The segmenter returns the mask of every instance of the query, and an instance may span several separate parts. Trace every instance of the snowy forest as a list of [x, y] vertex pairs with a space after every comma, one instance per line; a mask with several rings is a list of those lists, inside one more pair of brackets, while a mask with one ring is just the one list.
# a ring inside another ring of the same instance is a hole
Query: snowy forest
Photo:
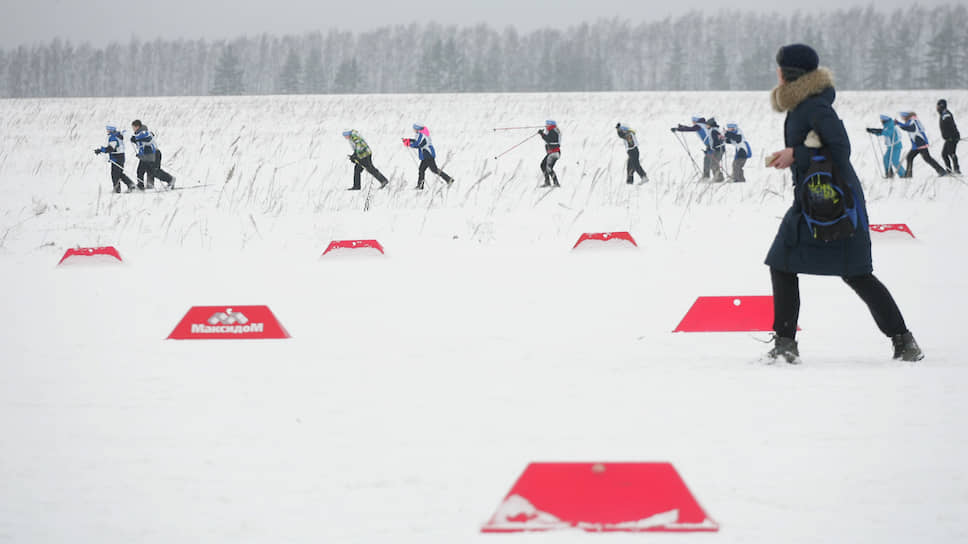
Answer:
[[968, 8], [959, 4], [931, 9], [916, 7], [889, 12], [869, 8], [781, 15], [743, 11], [698, 13], [637, 24], [615, 18], [561, 29], [550, 28], [524, 33], [511, 28], [497, 29], [487, 25], [460, 27], [430, 23], [392, 26], [359, 33], [336, 30], [284, 36], [259, 35], [227, 40], [142, 40], [135, 37], [100, 48], [56, 39], [48, 43], [0, 50], [0, 97], [148, 96], [274, 94], [682, 90], [765, 90], [775, 85], [774, 56], [779, 45], [799, 41], [815, 46], [823, 63], [836, 71], [840, 89], [948, 89], [968, 87]]

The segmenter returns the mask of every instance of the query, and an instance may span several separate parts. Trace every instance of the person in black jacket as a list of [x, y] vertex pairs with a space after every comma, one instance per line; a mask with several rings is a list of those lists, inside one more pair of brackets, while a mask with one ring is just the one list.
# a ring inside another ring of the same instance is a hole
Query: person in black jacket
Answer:
[[[831, 71], [819, 66], [819, 57], [813, 49], [803, 44], [782, 46], [777, 55], [779, 85], [770, 93], [774, 111], [787, 113], [784, 128], [785, 149], [774, 153], [768, 160], [767, 166], [791, 170], [794, 184], [794, 202], [784, 216], [765, 261], [770, 268], [774, 301], [774, 346], [766, 356], [771, 361], [782, 359], [789, 363], [799, 363], [798, 345], [795, 340], [800, 304], [798, 274], [840, 276], [867, 305], [879, 329], [892, 340], [895, 360], [916, 361], [922, 359], [923, 354], [906, 325], [899, 309], [887, 288], [872, 273], [871, 244], [865, 198], [859, 179], [849, 160], [850, 144], [845, 128], [832, 106], [836, 95]], [[857, 212], [856, 231], [847, 238], [828, 242], [814, 238], [803, 216], [801, 197], [804, 176], [817, 147], [824, 147], [852, 193]]]
[[537, 132], [545, 142], [546, 154], [540, 164], [541, 169], [544, 176], [544, 182], [540, 187], [548, 187], [553, 185], [553, 187], [560, 187], [556, 173], [554, 171], [554, 166], [560, 158], [560, 149], [561, 135], [555, 121], [551, 120], [546, 121], [545, 129], [541, 129]]
[[956, 151], [957, 145], [961, 138], [960, 134], [954, 120], [953, 116], [947, 108], [947, 103], [945, 99], [940, 99], [937, 103], [937, 109], [940, 119], [940, 127], [942, 138], [945, 142], [942, 151], [942, 158], [948, 173], [961, 174], [958, 159], [956, 155]]
[[630, 186], [634, 181], [634, 174], [638, 173], [643, 184], [649, 181], [648, 177], [640, 162], [639, 155], [638, 142], [635, 130], [618, 122], [615, 127], [619, 138], [622, 139], [625, 145], [628, 157], [626, 168], [627, 176], [626, 181]]
[[121, 192], [121, 181], [127, 186], [129, 192], [134, 189], [134, 182], [124, 173], [125, 155], [123, 137], [122, 133], [113, 125], [107, 125], [106, 128], [108, 139], [107, 145], [95, 149], [94, 152], [97, 156], [102, 153], [108, 154], [108, 159], [111, 164], [111, 177], [113, 186], [113, 190], [116, 194]]

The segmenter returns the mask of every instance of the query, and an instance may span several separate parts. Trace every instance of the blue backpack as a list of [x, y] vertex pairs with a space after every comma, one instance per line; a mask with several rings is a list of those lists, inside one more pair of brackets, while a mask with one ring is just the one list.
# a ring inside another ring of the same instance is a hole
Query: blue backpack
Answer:
[[816, 239], [828, 242], [850, 238], [856, 230], [858, 222], [858, 215], [853, 192], [843, 178], [826, 149], [816, 149], [810, 160], [810, 165], [800, 185], [800, 198], [803, 216], [812, 235]]

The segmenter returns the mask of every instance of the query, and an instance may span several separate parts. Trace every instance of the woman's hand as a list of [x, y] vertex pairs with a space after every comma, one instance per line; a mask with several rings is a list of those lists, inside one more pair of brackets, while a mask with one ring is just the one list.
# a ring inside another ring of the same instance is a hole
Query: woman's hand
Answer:
[[786, 149], [773, 153], [767, 161], [766, 166], [778, 169], [785, 169], [790, 167], [794, 161], [794, 153], [793, 148], [784, 148]]

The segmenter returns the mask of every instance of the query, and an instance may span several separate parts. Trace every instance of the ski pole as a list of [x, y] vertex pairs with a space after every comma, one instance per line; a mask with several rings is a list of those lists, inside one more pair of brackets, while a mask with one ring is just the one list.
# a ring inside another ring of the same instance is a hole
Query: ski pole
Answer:
[[677, 130], [675, 136], [677, 140], [686, 152], [698, 175], [702, 176], [702, 173], [696, 162], [680, 134]]
[[[868, 132], [870, 141], [872, 148], [873, 153], [874, 152], [875, 156], [875, 160], [874, 164], [875, 166], [875, 170], [880, 170], [877, 166], [877, 160], [878, 156], [874, 141], [874, 134]], [[886, 171], [877, 175], [882, 178], [886, 177]]]
[[536, 129], [545, 128], [542, 126], [521, 126], [519, 127], [501, 127], [493, 128], [492, 131], [517, 130], [530, 129]]
[[522, 145], [532, 138], [538, 134], [536, 133], [531, 135], [522, 141], [515, 145], [502, 152], [494, 157], [495, 160], [513, 150], [518, 147]]

